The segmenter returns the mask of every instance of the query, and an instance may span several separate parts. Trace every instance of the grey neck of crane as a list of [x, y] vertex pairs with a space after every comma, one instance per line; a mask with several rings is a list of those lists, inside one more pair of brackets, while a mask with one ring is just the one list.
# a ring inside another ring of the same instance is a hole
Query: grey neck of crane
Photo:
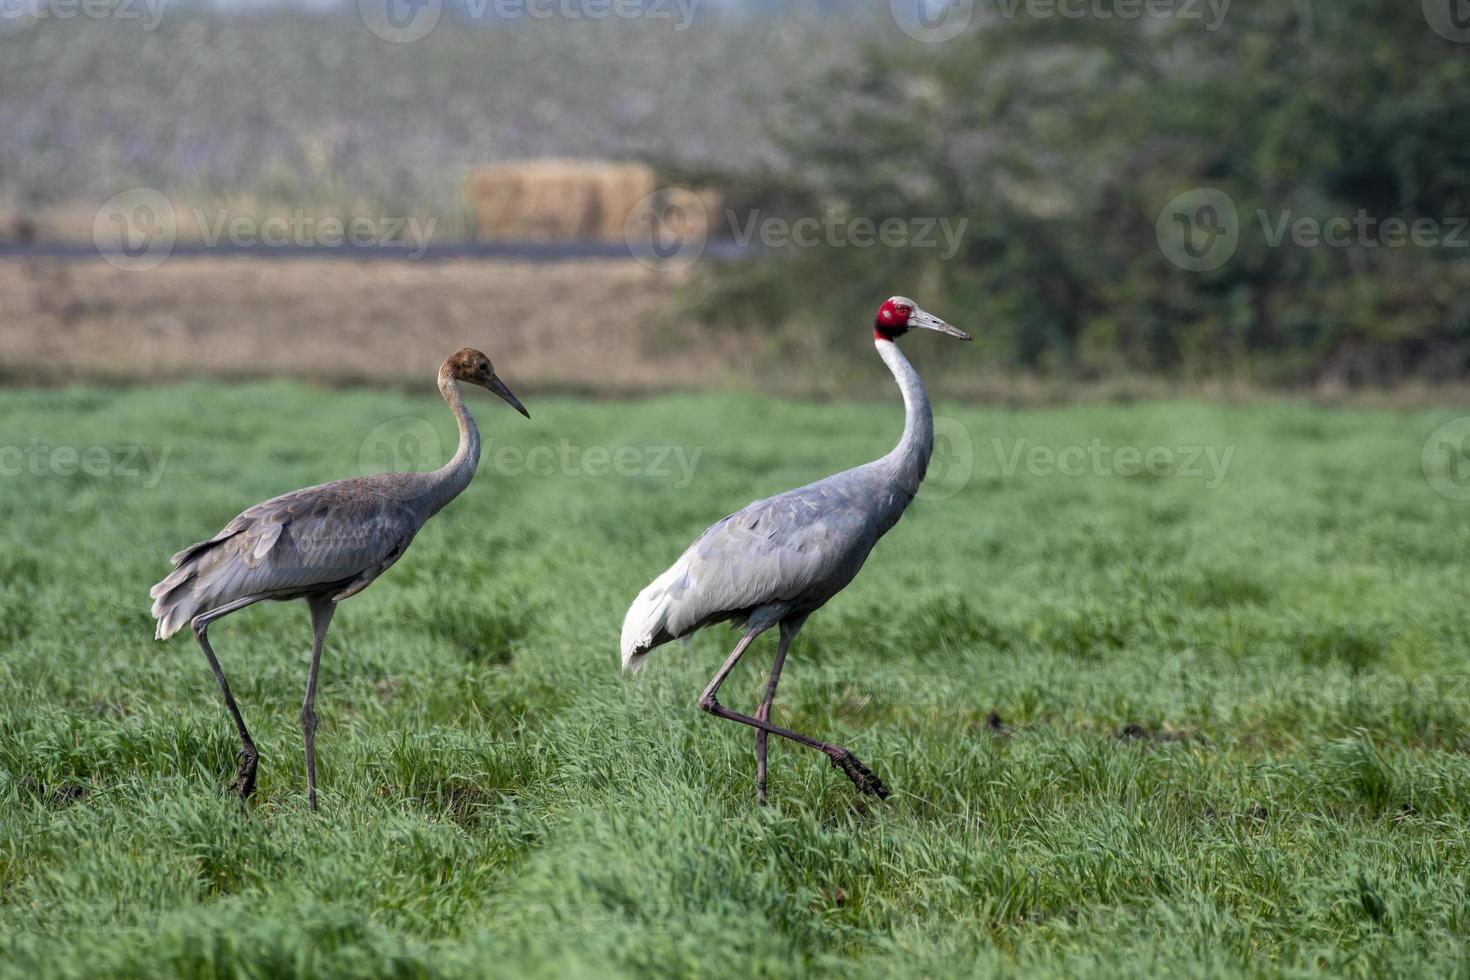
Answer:
[[926, 390], [916, 371], [894, 342], [880, 339], [874, 343], [881, 357], [892, 373], [902, 393], [905, 409], [905, 423], [902, 435], [897, 445], [883, 460], [892, 467], [894, 477], [911, 497], [924, 477], [932, 453], [934, 436], [932, 412]]
[[456, 453], [445, 465], [434, 472], [429, 496], [432, 511], [436, 512], [465, 489], [473, 477], [478, 467], [481, 445], [478, 428], [464, 404], [458, 382], [450, 376], [441, 375], [439, 385], [442, 395], [455, 417], [459, 433], [459, 441]]

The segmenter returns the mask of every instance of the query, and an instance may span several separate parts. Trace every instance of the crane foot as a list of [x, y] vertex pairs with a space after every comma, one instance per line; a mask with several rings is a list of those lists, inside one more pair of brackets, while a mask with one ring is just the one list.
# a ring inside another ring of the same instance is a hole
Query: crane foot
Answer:
[[848, 750], [838, 747], [827, 750], [833, 766], [843, 771], [861, 793], [878, 796], [881, 800], [889, 797], [889, 792], [877, 775], [868, 768]]
[[248, 744], [243, 746], [238, 755], [240, 762], [235, 779], [230, 785], [230, 789], [241, 797], [242, 801], [248, 799], [254, 792], [256, 784], [256, 775], [258, 764], [258, 753], [254, 746]]

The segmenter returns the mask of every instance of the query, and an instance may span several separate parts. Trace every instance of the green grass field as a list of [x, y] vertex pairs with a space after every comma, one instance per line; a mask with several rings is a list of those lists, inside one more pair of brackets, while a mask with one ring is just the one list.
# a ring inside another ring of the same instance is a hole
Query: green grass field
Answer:
[[[245, 506], [297, 486], [355, 474], [392, 417], [421, 415], [409, 456], [452, 444], [452, 420], [434, 396], [258, 385], [0, 393], [0, 641], [0, 973], [17, 976], [829, 975], [1465, 975], [1470, 969], [1470, 614], [1465, 601], [1470, 505], [1437, 494], [1420, 468], [1425, 438], [1456, 411], [1401, 414], [1274, 404], [1234, 407], [1186, 403], [1012, 411], [939, 404], [948, 475], [880, 545], [857, 582], [808, 623], [784, 674], [776, 720], [848, 745], [894, 788], [886, 804], [864, 799], [815, 753], [773, 741], [770, 808], [755, 806], [752, 732], [698, 713], [695, 699], [736, 637], [723, 629], [657, 651], [637, 679], [619, 674], [616, 642], [625, 606], [705, 525], [746, 502], [879, 455], [897, 438], [902, 410], [886, 388], [872, 404], [808, 404], [729, 395], [604, 403], [528, 398], [532, 423], [476, 391], [470, 399], [490, 444], [478, 481], [426, 529], [402, 561], [335, 619], [318, 700], [322, 812], [308, 812], [298, 722], [310, 634], [304, 604], [259, 606], [223, 621], [210, 633], [261, 749], [260, 794], [246, 809], [219, 789], [233, 774], [236, 741], [203, 658], [188, 634], [155, 643], [147, 593], [176, 549], [209, 535]], [[1154, 474], [1057, 473], [1032, 449], [1156, 448]], [[730, 706], [753, 708], [775, 644], [764, 638], [721, 694]], [[676, 466], [646, 446], [703, 450], [687, 487]], [[548, 447], [529, 474], [500, 449]], [[168, 452], [161, 476], [120, 449]], [[621, 474], [595, 475], [600, 455], [626, 449]], [[56, 446], [97, 450], [86, 473]], [[1217, 474], [1190, 447], [1207, 447], [1229, 466]]]

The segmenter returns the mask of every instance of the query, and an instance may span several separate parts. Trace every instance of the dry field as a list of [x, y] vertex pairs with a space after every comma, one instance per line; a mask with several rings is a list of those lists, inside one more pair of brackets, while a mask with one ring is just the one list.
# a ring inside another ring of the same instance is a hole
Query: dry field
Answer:
[[630, 261], [525, 262], [357, 262], [335, 259], [175, 258], [154, 270], [121, 271], [101, 261], [0, 260], [0, 371], [8, 382], [55, 384], [86, 380], [162, 381], [207, 376], [232, 378], [287, 376], [329, 383], [368, 381], [423, 382], [448, 352], [461, 345], [481, 346], [501, 364], [506, 377], [526, 388], [620, 392], [682, 387], [718, 380], [718, 345], [681, 343], [670, 314], [682, 275], [656, 272]]
[[[50, 386], [82, 382], [154, 383], [203, 378], [246, 379], [284, 376], [324, 384], [386, 383], [420, 389], [448, 351], [466, 344], [486, 349], [519, 391], [619, 396], [662, 391], [756, 390], [792, 397], [888, 399], [891, 381], [867, 348], [865, 325], [853, 323], [851, 341], [834, 351], [830, 331], [808, 322], [717, 329], [681, 315], [681, 297], [692, 284], [688, 272], [656, 272], [628, 259], [551, 262], [463, 260], [425, 261], [175, 256], [157, 269], [125, 272], [100, 261], [0, 258], [0, 384]], [[1182, 398], [1237, 403], [1292, 396], [1327, 405], [1404, 409], [1470, 404], [1470, 390], [1462, 385], [1405, 384], [1391, 389], [1356, 389], [1327, 384], [1285, 392], [1230, 379], [1169, 380], [1128, 374], [1089, 382], [1007, 372], [987, 360], [982, 325], [971, 322], [939, 298], [934, 305], [974, 330], [981, 340], [961, 358], [921, 340], [907, 347], [936, 398], [1026, 407]]]

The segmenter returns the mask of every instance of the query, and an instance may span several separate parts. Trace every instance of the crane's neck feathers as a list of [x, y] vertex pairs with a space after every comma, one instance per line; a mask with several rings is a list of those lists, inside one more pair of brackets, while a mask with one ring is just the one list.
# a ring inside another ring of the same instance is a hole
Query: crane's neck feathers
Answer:
[[901, 391], [905, 408], [905, 424], [898, 445], [881, 461], [891, 469], [893, 477], [909, 496], [913, 496], [924, 478], [933, 448], [933, 424], [932, 411], [926, 390], [917, 372], [892, 340], [880, 335], [875, 337], [875, 345], [879, 354], [892, 373]]
[[464, 403], [458, 382], [453, 376], [450, 363], [446, 362], [440, 371], [438, 384], [442, 395], [455, 417], [459, 434], [458, 448], [455, 454], [445, 465], [434, 472], [431, 493], [431, 508], [436, 512], [466, 488], [478, 468], [481, 445], [478, 428]]

